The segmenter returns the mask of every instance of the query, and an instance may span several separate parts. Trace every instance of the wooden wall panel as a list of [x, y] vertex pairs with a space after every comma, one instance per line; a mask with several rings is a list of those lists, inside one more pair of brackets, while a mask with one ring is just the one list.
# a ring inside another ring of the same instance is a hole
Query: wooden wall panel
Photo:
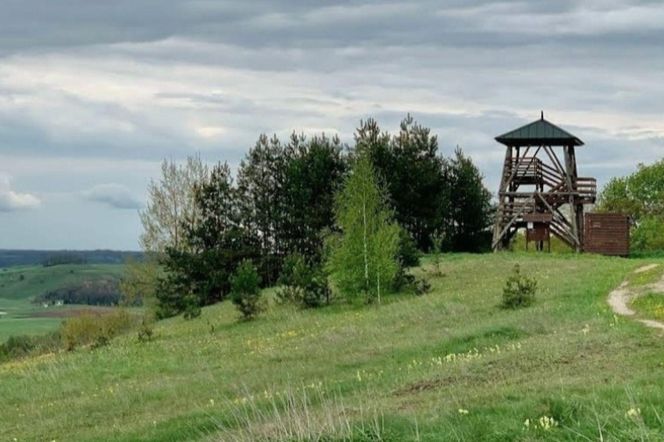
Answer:
[[605, 255], [622, 256], [627, 256], [629, 252], [630, 239], [629, 238], [630, 227], [629, 216], [616, 213], [586, 213], [584, 223], [584, 244], [583, 251], [590, 253], [596, 253]]

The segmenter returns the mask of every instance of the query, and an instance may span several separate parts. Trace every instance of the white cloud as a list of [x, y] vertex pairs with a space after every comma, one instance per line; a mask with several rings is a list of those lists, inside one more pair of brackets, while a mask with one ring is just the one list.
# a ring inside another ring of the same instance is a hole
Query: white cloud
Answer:
[[83, 192], [83, 196], [88, 200], [105, 204], [114, 208], [123, 209], [138, 209], [142, 207], [142, 203], [134, 196], [128, 188], [120, 184], [112, 183], [94, 186], [92, 189]]
[[10, 177], [4, 175], [0, 175], [0, 212], [9, 212], [29, 209], [33, 209], [39, 206], [42, 202], [35, 196], [28, 193], [20, 193], [12, 190]]

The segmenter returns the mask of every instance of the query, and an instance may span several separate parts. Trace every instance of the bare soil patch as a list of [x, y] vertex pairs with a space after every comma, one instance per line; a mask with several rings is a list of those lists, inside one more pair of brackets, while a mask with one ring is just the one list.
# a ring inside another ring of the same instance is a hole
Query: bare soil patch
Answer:
[[[626, 316], [633, 316], [637, 313], [628, 306], [631, 301], [637, 295], [634, 291], [630, 289], [628, 282], [624, 281], [620, 286], [609, 293], [608, 302], [614, 312], [619, 315]], [[664, 323], [655, 320], [638, 318], [636, 320], [649, 327], [664, 330]], [[664, 293], [664, 278], [652, 284], [650, 284], [645, 288], [660, 293]], [[637, 269], [634, 273], [641, 273], [652, 269], [658, 266], [658, 264], [650, 264]]]

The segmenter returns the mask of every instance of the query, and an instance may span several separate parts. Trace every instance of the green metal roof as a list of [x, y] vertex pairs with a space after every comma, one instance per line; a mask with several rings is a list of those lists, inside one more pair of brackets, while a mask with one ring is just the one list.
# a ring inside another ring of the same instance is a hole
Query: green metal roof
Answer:
[[580, 146], [584, 144], [579, 138], [544, 119], [543, 112], [540, 119], [511, 131], [497, 137], [495, 139], [502, 144], [510, 146], [547, 145], [552, 146]]

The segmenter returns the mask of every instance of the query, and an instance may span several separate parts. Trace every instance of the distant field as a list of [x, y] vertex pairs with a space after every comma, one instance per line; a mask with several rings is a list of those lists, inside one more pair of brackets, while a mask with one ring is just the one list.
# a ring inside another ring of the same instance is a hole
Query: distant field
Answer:
[[[638, 267], [663, 260], [624, 259], [582, 255], [503, 253], [480, 255], [445, 255], [442, 264], [443, 276], [435, 275], [427, 261], [414, 272], [429, 278], [433, 290], [423, 296], [405, 295], [388, 296], [382, 306], [336, 306], [304, 311], [275, 303], [254, 322], [239, 322], [236, 310], [228, 301], [203, 309], [202, 318], [187, 321], [179, 317], [157, 323], [153, 342], [139, 343], [135, 333], [116, 338], [107, 347], [46, 355], [0, 365], [0, 396], [3, 405], [0, 440], [173, 441], [185, 440], [216, 441], [296, 440], [419, 441], [663, 441], [664, 437], [664, 334], [630, 319], [613, 315], [606, 296]], [[518, 311], [498, 308], [505, 278], [516, 263], [540, 282], [535, 305]]]
[[46, 292], [71, 285], [82, 281], [122, 276], [123, 264], [69, 264], [45, 267], [41, 266], [19, 266], [0, 269], [0, 311], [6, 314], [0, 314], [0, 343], [11, 335], [24, 334], [39, 334], [53, 330], [61, 323], [62, 318], [76, 313], [77, 306], [51, 306], [47, 308], [32, 303], [33, 298]]

